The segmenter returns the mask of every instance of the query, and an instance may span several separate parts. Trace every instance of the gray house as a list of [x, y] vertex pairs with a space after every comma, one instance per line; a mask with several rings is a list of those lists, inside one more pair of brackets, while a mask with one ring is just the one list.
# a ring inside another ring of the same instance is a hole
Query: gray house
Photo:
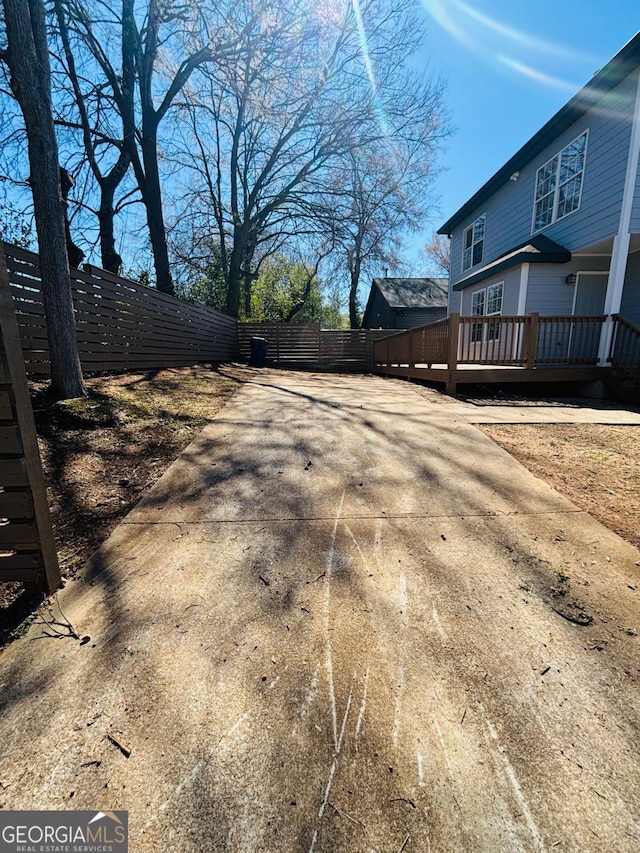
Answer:
[[[520, 315], [536, 312], [542, 315], [609, 316], [602, 328], [598, 348], [600, 366], [607, 362], [614, 326], [611, 315], [619, 314], [636, 325], [640, 323], [640, 32], [557, 113], [438, 230], [451, 237], [451, 267], [447, 310], [465, 315]], [[499, 324], [477, 324], [477, 334], [497, 336]]]
[[440, 278], [385, 278], [374, 278], [363, 318], [362, 328], [408, 329], [424, 325], [446, 317], [447, 313], [448, 280]]

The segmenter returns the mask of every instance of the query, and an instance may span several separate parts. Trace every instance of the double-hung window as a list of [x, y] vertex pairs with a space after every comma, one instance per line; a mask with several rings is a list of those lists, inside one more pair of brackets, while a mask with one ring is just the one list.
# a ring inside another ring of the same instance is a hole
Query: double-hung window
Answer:
[[585, 164], [588, 132], [587, 130], [537, 170], [536, 176], [533, 231], [536, 232], [577, 210], [580, 204]]
[[[504, 285], [502, 282], [492, 285], [487, 288], [487, 306], [486, 311], [488, 315], [499, 315], [502, 311], [503, 292]], [[487, 340], [497, 340], [500, 335], [500, 320], [494, 320], [489, 323], [487, 329]]]
[[474, 223], [464, 230], [463, 235], [463, 259], [462, 270], [464, 271], [480, 263], [483, 258], [486, 214], [482, 214]]
[[[472, 310], [471, 312], [473, 316], [483, 316], [485, 312], [486, 289], [483, 289], [472, 293]], [[483, 323], [479, 322], [471, 324], [471, 342], [477, 342], [482, 340], [483, 334]]]
[[[504, 282], [499, 282], [472, 294], [472, 301], [471, 312], [472, 316], [500, 315], [502, 311]], [[475, 343], [483, 340], [483, 332], [486, 325], [486, 340], [498, 340], [500, 333], [500, 320], [494, 320], [487, 322], [474, 322], [471, 326], [471, 342]]]

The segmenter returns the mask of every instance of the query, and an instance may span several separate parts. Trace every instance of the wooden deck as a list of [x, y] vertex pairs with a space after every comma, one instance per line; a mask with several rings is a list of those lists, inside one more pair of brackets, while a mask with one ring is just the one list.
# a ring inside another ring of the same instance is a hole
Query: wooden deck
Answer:
[[454, 393], [458, 384], [534, 383], [566, 382], [575, 381], [587, 382], [603, 379], [612, 368], [590, 367], [536, 367], [527, 369], [522, 367], [495, 366], [483, 364], [473, 365], [469, 364], [450, 369], [446, 365], [382, 366], [376, 366], [375, 372], [387, 376], [393, 376], [430, 381], [445, 384], [447, 393]]
[[[444, 384], [448, 393], [454, 393], [459, 383], [541, 383], [579, 381], [587, 382], [606, 378], [620, 359], [620, 342], [624, 339], [625, 358], [629, 361], [630, 335], [640, 333], [620, 317], [541, 316], [533, 313], [525, 316], [461, 316], [456, 314], [435, 323], [389, 336], [374, 343], [374, 371], [383, 375], [425, 380]], [[599, 362], [600, 341], [605, 332], [611, 332], [611, 359], [605, 365]]]

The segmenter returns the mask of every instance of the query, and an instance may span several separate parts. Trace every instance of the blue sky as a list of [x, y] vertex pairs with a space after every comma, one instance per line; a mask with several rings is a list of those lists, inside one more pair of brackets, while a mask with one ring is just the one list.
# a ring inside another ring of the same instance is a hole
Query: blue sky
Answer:
[[422, 53], [415, 59], [424, 66], [428, 62], [427, 73], [445, 78], [448, 85], [446, 99], [455, 131], [440, 158], [441, 172], [435, 186], [440, 211], [434, 214], [427, 230], [408, 245], [408, 260], [414, 262], [431, 233], [453, 213], [634, 35], [640, 27], [640, 16], [635, 15], [630, 0], [562, 0], [510, 0], [421, 0], [424, 9], [426, 35]]

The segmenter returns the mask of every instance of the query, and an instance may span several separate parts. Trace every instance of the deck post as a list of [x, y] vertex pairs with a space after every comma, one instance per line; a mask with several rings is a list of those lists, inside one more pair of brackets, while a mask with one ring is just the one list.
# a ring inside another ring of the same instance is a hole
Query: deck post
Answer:
[[528, 314], [525, 330], [523, 349], [523, 365], [526, 370], [530, 370], [534, 369], [537, 353], [539, 318], [539, 312], [532, 312]]
[[447, 361], [449, 370], [456, 370], [457, 366], [458, 350], [458, 342], [460, 322], [460, 313], [452, 313], [449, 319], [448, 354]]
[[413, 329], [409, 329], [409, 339], [408, 362], [409, 368], [413, 368], [415, 365], [415, 361], [412, 356], [413, 356]]
[[457, 311], [450, 315], [449, 319], [448, 350], [447, 361], [449, 372], [449, 379], [446, 384], [445, 390], [447, 394], [455, 394], [456, 388], [456, 376], [457, 368], [460, 320], [460, 315]]

